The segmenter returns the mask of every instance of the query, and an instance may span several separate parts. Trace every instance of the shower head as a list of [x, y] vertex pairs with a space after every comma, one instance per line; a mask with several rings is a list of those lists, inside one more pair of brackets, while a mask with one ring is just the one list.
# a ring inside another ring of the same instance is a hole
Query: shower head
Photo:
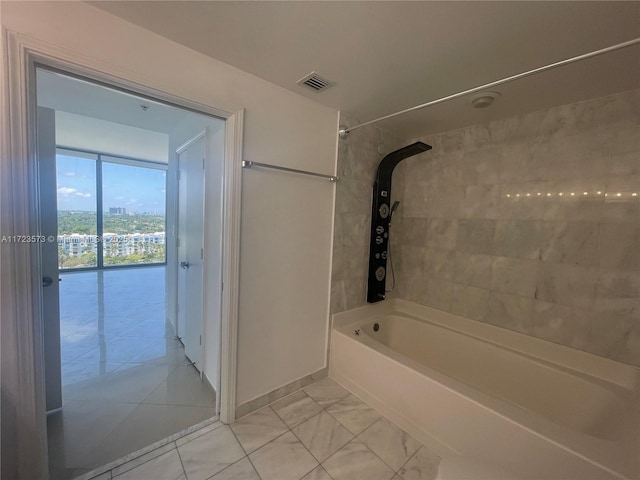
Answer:
[[374, 303], [385, 299], [386, 292], [387, 260], [390, 256], [389, 237], [392, 217], [401, 202], [395, 201], [390, 207], [392, 180], [392, 175], [395, 167], [403, 160], [431, 149], [431, 146], [421, 142], [416, 142], [386, 155], [379, 163], [373, 188], [372, 197], [372, 206], [371, 229], [369, 256], [369, 268], [367, 292], [367, 302]]

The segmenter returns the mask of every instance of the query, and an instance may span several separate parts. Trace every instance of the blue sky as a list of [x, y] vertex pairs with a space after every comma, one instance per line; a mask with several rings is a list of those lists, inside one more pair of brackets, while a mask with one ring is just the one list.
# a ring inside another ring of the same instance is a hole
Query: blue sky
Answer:
[[[166, 171], [103, 162], [103, 210], [107, 212], [110, 207], [125, 207], [127, 211], [140, 213], [151, 212], [165, 213]], [[73, 210], [96, 211], [96, 161], [92, 159], [57, 155], [57, 176], [58, 210]]]

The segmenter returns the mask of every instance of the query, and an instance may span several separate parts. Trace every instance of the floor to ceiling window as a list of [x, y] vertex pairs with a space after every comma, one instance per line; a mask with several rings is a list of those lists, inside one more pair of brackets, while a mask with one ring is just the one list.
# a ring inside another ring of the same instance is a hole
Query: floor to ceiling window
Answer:
[[98, 266], [97, 257], [97, 235], [98, 231], [97, 222], [97, 155], [83, 152], [58, 149], [56, 157], [58, 225], [58, 263], [60, 269], [85, 268], [94, 268]]
[[59, 266], [61, 270], [99, 268], [140, 265], [162, 264], [166, 262], [165, 236], [166, 216], [166, 164], [145, 161], [96, 153], [58, 148], [57, 154], [58, 250]]

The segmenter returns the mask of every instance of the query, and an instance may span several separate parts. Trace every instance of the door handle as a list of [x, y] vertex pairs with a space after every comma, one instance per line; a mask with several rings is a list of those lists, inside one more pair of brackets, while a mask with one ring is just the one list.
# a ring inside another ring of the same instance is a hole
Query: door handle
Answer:
[[180, 267], [184, 269], [188, 269], [190, 266], [189, 262], [187, 261], [184, 261], [180, 262]]
[[[48, 287], [52, 285], [53, 284], [53, 280], [51, 277], [45, 276], [47, 277], [43, 277], [42, 282], [42, 286], [44, 287]], [[60, 278], [59, 277], [58, 282], [62, 282], [62, 278]]]

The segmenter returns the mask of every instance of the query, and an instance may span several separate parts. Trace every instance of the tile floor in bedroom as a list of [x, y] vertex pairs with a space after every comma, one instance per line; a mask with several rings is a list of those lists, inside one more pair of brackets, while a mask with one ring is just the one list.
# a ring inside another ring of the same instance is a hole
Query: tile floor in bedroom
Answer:
[[240, 419], [230, 426], [218, 422], [203, 428], [130, 462], [94, 478], [98, 480], [385, 480], [433, 480], [436, 476], [440, 458], [366, 404], [330, 379], [326, 378]]
[[176, 338], [171, 326], [166, 324], [165, 299], [165, 266], [63, 273], [60, 288], [61, 361], [62, 365], [63, 409], [48, 415], [48, 440], [51, 480], [67, 480], [96, 468], [215, 416], [216, 393], [200, 376], [185, 355], [183, 346]]

